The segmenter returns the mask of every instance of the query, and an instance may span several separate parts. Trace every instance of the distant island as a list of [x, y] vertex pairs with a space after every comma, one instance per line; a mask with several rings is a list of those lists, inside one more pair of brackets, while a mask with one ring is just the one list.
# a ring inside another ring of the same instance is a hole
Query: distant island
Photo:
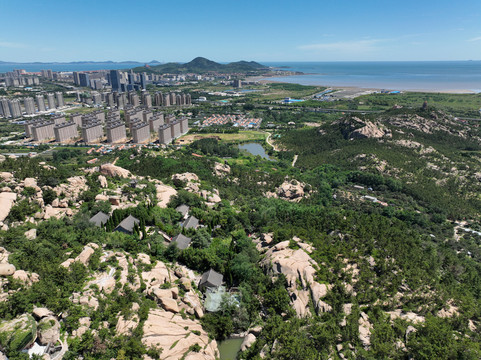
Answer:
[[133, 69], [136, 72], [170, 73], [172, 74], [191, 73], [197, 73], [199, 74], [211, 72], [222, 73], [261, 73], [269, 70], [269, 67], [258, 63], [254, 61], [240, 61], [223, 64], [201, 57], [197, 57], [189, 62], [184, 64], [172, 62], [153, 66], [145, 66], [137, 67]]

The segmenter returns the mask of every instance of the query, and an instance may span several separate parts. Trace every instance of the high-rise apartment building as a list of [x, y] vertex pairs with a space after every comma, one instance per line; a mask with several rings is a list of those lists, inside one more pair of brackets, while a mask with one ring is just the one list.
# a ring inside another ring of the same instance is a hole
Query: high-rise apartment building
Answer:
[[36, 99], [37, 107], [39, 112], [43, 112], [46, 111], [45, 102], [43, 95], [39, 95], [41, 94], [37, 95], [36, 94]]
[[31, 115], [35, 113], [35, 104], [34, 99], [30, 97], [26, 97], [25, 99], [24, 97], [24, 102], [25, 112], [27, 115]]
[[140, 122], [133, 125], [131, 131], [134, 144], [135, 143], [144, 143], [149, 141], [150, 139], [150, 128], [148, 123]]
[[145, 107], [150, 108], [152, 107], [152, 97], [150, 93], [148, 93], [146, 92], [142, 94], [142, 103]]
[[59, 124], [58, 124], [54, 126], [54, 131], [55, 141], [58, 142], [64, 142], [74, 138], [78, 136], [77, 126], [75, 123], [71, 122], [67, 122]]
[[11, 116], [11, 115], [7, 98], [1, 98], [0, 101], [0, 115], [1, 115], [6, 118], [12, 117]]
[[107, 141], [110, 143], [114, 143], [125, 140], [126, 138], [126, 131], [125, 124], [120, 121], [115, 121], [111, 122], [108, 122], [106, 127], [107, 137]]
[[172, 140], [171, 131], [171, 126], [167, 124], [165, 124], [160, 126], [158, 131], [159, 143], [164, 144], [170, 144]]
[[33, 125], [32, 124], [31, 130], [32, 136], [35, 142], [36, 141], [40, 141], [49, 140], [55, 137], [54, 131], [54, 127], [55, 125], [53, 121], [45, 121], [43, 122], [38, 122]]
[[121, 91], [121, 76], [120, 71], [116, 70], [111, 70], [110, 73], [110, 83], [112, 87], [112, 91]]
[[49, 110], [51, 110], [56, 108], [55, 99], [55, 95], [53, 93], [49, 93], [47, 94], [47, 98], [48, 106]]
[[9, 108], [11, 116], [11, 117], [15, 118], [23, 116], [22, 115], [21, 107], [20, 105], [20, 101], [17, 99], [13, 99], [8, 101]]
[[89, 74], [85, 73], [79, 73], [79, 85], [82, 87], [90, 87], [90, 79]]
[[56, 95], [58, 107], [60, 108], [65, 106], [63, 97], [63, 93], [61, 92], [56, 92], [55, 95]]
[[96, 142], [100, 141], [103, 137], [103, 127], [101, 123], [99, 122], [89, 122], [82, 127], [82, 138], [85, 143], [89, 143]]
[[156, 113], [147, 121], [149, 121], [150, 129], [151, 132], [156, 132], [158, 131], [160, 126], [164, 124], [164, 117], [162, 113]]

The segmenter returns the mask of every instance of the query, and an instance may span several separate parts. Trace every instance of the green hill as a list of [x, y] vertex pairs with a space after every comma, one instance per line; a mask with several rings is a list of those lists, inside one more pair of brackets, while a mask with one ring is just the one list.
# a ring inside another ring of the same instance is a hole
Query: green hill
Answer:
[[198, 57], [185, 64], [177, 63], [172, 63], [174, 62], [148, 67], [138, 67], [133, 69], [134, 71], [139, 72], [148, 71], [158, 73], [171, 73], [175, 74], [188, 73], [200, 73], [198, 74], [215, 72], [220, 73], [258, 73], [267, 71], [268, 67], [253, 61], [240, 61], [227, 64], [221, 64], [202, 57]]

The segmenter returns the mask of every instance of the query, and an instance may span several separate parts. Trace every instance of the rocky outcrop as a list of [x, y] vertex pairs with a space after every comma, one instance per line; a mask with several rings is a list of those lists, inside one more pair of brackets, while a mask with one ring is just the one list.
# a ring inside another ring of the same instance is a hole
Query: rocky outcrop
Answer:
[[161, 207], [162, 208], [166, 208], [168, 203], [169, 203], [171, 198], [177, 194], [177, 190], [170, 186], [161, 183], [156, 185], [156, 192], [157, 202], [158, 200], [157, 206]]
[[363, 120], [357, 117], [350, 117], [350, 118], [333, 123], [335, 124], [339, 124], [341, 128], [343, 134], [346, 139], [357, 139], [370, 138], [379, 139], [385, 137], [392, 137], [392, 132], [379, 122], [373, 122], [369, 120]]
[[360, 317], [358, 322], [359, 324], [358, 328], [359, 334], [359, 338], [361, 342], [365, 349], [369, 349], [370, 345], [371, 345], [370, 340], [371, 332], [373, 328], [373, 325], [369, 322], [369, 318], [368, 315], [363, 312], [361, 312]]
[[85, 246], [80, 254], [74, 259], [68, 259], [59, 265], [68, 268], [71, 264], [75, 262], [79, 262], [83, 264], [84, 265], [88, 265], [88, 263], [92, 255], [94, 254], [95, 250], [99, 248], [99, 245], [93, 243], [89, 243], [89, 244]]
[[35, 307], [32, 312], [33, 316], [37, 319], [40, 320], [45, 317], [50, 316], [54, 315], [53, 314], [49, 309], [45, 308], [39, 308]]
[[364, 126], [355, 130], [350, 133], [349, 138], [351, 139], [374, 138], [381, 138], [385, 136], [390, 133], [387, 132], [385, 128], [383, 128], [380, 124], [376, 124], [370, 121], [365, 121]]
[[0, 264], [0, 276], [10, 276], [14, 274], [16, 270], [15, 266], [11, 264]]
[[0, 179], [4, 181], [9, 182], [13, 180], [14, 178], [13, 174], [8, 172], [0, 172]]
[[99, 175], [98, 178], [99, 184], [100, 182], [100, 187], [102, 188], [106, 188], [108, 187], [108, 183], [106, 177], [102, 175]]
[[99, 170], [100, 173], [108, 177], [114, 177], [129, 178], [131, 175], [130, 171], [127, 170], [118, 166], [108, 163], [106, 164], [100, 165]]
[[271, 267], [271, 271], [273, 275], [282, 273], [285, 276], [288, 283], [288, 289], [291, 299], [291, 303], [299, 317], [304, 317], [310, 315], [309, 305], [309, 301], [312, 296], [315, 308], [318, 313], [324, 312], [332, 310], [331, 306], [321, 300], [328, 292], [329, 286], [319, 283], [314, 280], [316, 269], [320, 266], [307, 254], [311, 250], [310, 245], [303, 243], [296, 239], [301, 249], [293, 249], [289, 248], [289, 240], [279, 243], [268, 250], [265, 255], [262, 265], [267, 268]]
[[17, 198], [17, 194], [12, 192], [4, 192], [0, 193], [0, 222], [2, 222], [6, 219], [9, 214], [12, 207]]
[[37, 235], [37, 230], [34, 228], [29, 230], [24, 233], [25, 237], [29, 240], [33, 240], [36, 239]]
[[49, 343], [54, 344], [59, 340], [60, 334], [60, 325], [56, 318], [52, 316], [42, 318], [38, 324], [38, 340], [41, 345], [48, 345]]
[[268, 192], [264, 195], [267, 197], [273, 197], [282, 199], [287, 200], [293, 202], [298, 202], [305, 198], [309, 197], [310, 194], [305, 183], [300, 182], [296, 180], [291, 180], [287, 179], [273, 192]]
[[231, 170], [230, 166], [228, 164], [224, 164], [217, 162], [215, 162], [214, 167], [214, 175], [222, 178], [229, 174], [230, 174]]
[[[145, 346], [162, 349], [161, 357], [165, 360], [176, 360], [181, 358], [195, 360], [214, 360], [219, 354], [215, 340], [211, 340], [203, 329], [199, 322], [187, 318], [183, 319], [181, 315], [158, 309], [152, 309], [149, 313], [148, 317], [144, 324], [142, 341]], [[196, 353], [189, 353], [189, 348], [195, 344], [199, 345], [201, 350]]]
[[425, 320], [425, 318], [413, 312], [403, 312], [402, 309], [397, 309], [397, 310], [386, 312], [390, 317], [391, 321], [393, 321], [398, 318], [413, 323], [423, 323]]
[[247, 350], [249, 348], [254, 344], [256, 340], [256, 336], [254, 334], [250, 333], [244, 338], [244, 339], [241, 345], [241, 346], [240, 350], [243, 351]]

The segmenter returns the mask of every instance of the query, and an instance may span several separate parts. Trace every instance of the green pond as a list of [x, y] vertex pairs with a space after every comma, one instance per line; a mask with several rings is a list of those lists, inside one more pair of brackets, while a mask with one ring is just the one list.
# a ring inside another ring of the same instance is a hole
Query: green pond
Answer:
[[242, 343], [244, 339], [242, 338], [236, 338], [234, 339], [228, 339], [223, 341], [218, 344], [218, 348], [220, 352], [220, 360], [235, 360], [238, 352], [239, 352]]

